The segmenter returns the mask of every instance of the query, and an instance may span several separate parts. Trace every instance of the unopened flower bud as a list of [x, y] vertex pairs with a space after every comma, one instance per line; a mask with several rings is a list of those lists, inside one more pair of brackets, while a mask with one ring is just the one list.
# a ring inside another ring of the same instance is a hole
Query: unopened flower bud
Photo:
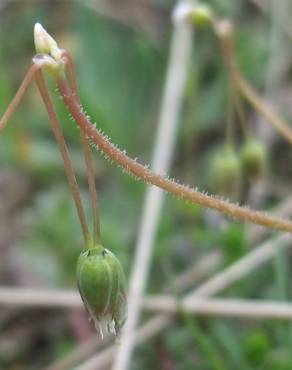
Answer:
[[39, 54], [45, 55], [51, 58], [51, 62], [48, 62], [45, 66], [49, 71], [54, 74], [63, 70], [64, 62], [62, 58], [63, 50], [58, 47], [57, 43], [53, 37], [44, 29], [40, 23], [36, 23], [34, 29], [34, 39], [36, 51]]

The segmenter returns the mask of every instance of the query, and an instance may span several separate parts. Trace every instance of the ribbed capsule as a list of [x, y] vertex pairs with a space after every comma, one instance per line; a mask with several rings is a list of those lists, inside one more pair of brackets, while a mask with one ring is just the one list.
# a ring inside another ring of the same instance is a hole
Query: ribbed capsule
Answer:
[[78, 259], [77, 266], [77, 281], [80, 294], [85, 306], [94, 322], [97, 329], [103, 338], [103, 331], [111, 332], [115, 334], [119, 332], [126, 320], [127, 314], [126, 289], [125, 276], [121, 265], [119, 261], [113, 253], [100, 244], [81, 253]]
[[257, 180], [263, 176], [266, 170], [267, 166], [267, 149], [263, 143], [255, 139], [248, 139], [244, 144], [240, 152], [240, 159], [242, 164], [243, 170], [245, 174], [249, 180]]
[[215, 154], [213, 160], [211, 164], [209, 178], [210, 176], [210, 183], [212, 191], [226, 196], [237, 198], [240, 190], [241, 176], [241, 170], [239, 158], [233, 147], [234, 146], [227, 145], [218, 150]]

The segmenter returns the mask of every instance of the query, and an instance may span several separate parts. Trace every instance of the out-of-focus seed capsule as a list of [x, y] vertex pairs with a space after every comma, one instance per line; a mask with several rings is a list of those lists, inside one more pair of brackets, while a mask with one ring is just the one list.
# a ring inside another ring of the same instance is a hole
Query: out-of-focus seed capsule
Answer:
[[172, 17], [175, 24], [176, 23], [184, 22], [186, 21], [193, 25], [197, 27], [204, 27], [209, 25], [212, 21], [213, 17], [213, 13], [210, 7], [206, 4], [198, 2], [193, 3], [192, 1], [186, 0], [184, 1], [180, 1], [174, 9]]
[[263, 176], [265, 172], [267, 165], [267, 151], [265, 145], [261, 142], [255, 139], [248, 139], [244, 144], [241, 149], [240, 154], [240, 158], [243, 171], [247, 178], [252, 181], [257, 180]]
[[210, 173], [210, 186], [213, 192], [221, 194], [227, 196], [236, 198], [238, 195], [240, 190], [241, 176], [241, 168], [239, 159], [232, 145], [226, 145], [219, 150], [214, 156], [213, 161], [211, 164]]
[[193, 8], [188, 17], [188, 18], [191, 22], [193, 24], [198, 27], [204, 27], [209, 26], [212, 20], [213, 16], [212, 10], [211, 9], [207, 4], [201, 3], [197, 3]]
[[117, 334], [125, 322], [127, 317], [126, 287], [125, 276], [121, 264], [113, 253], [100, 244], [81, 253], [78, 259], [77, 266], [77, 281], [80, 294], [85, 306], [94, 322], [97, 329], [102, 337], [104, 332], [110, 332]]

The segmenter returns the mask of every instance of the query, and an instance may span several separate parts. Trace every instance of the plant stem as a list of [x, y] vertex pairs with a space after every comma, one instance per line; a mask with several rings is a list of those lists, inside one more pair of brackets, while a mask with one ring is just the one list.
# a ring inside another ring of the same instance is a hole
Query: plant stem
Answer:
[[[93, 217], [93, 231], [94, 243], [99, 244], [101, 238], [100, 227], [100, 223], [97, 194], [95, 182], [95, 177], [92, 160], [90, 154], [89, 141], [87, 136], [83, 130], [80, 130], [80, 134], [83, 152], [86, 167], [86, 171], [90, 194], [92, 207]], [[66, 59], [66, 63], [68, 70], [68, 77], [71, 87], [72, 93], [75, 94], [77, 100], [80, 102], [80, 98], [78, 92], [74, 63], [73, 59], [71, 55], [68, 51], [64, 51], [63, 55]]]
[[225, 144], [226, 144], [233, 147], [234, 145], [234, 113], [233, 96], [232, 98], [233, 92], [232, 85], [232, 81], [229, 81], [228, 95], [227, 112], [226, 116], [225, 135]]
[[238, 92], [238, 90], [232, 79], [232, 75], [230, 74], [229, 74], [232, 86], [232, 97], [234, 104], [235, 109], [238, 117], [240, 126], [241, 126], [242, 132], [245, 138], [248, 138], [250, 135], [248, 131], [247, 123], [241, 99], [241, 97]]
[[88, 143], [88, 139], [85, 133], [81, 129], [80, 131], [81, 141], [82, 145], [84, 158], [86, 167], [87, 178], [88, 182], [91, 201], [92, 206], [93, 224], [93, 240], [95, 244], [99, 244], [101, 241], [100, 224], [98, 206], [97, 194], [95, 184], [94, 172], [93, 167], [92, 161], [90, 153], [90, 149]]
[[85, 247], [89, 246], [90, 238], [89, 232], [88, 230], [85, 212], [82, 203], [79, 188], [74, 172], [65, 140], [56, 115], [54, 108], [41, 71], [37, 71], [36, 75], [36, 79], [39, 90], [44, 103], [47, 110], [48, 114], [52, 127], [56, 140], [59, 146], [69, 184], [70, 189], [74, 200], [78, 215], [85, 243]]
[[232, 80], [234, 84], [249, 103], [287, 140], [292, 145], [292, 130], [284, 120], [278, 117], [261, 98], [257, 93], [242, 76], [237, 66], [235, 58], [235, 50], [233, 40], [232, 23], [227, 21], [222, 21], [214, 19], [212, 23], [214, 31], [219, 39], [225, 61], [227, 65]]
[[18, 105], [27, 89], [31, 83], [36, 73], [41, 67], [41, 65], [33, 64], [28, 71], [25, 76], [18, 90], [15, 95], [4, 114], [3, 115], [0, 121], [0, 134], [2, 131], [6, 126], [8, 122]]
[[247, 82], [241, 75], [238, 70], [234, 69], [233, 72], [233, 78], [238, 88], [244, 96], [249, 102], [277, 131], [281, 133], [284, 138], [292, 145], [292, 129], [288, 126], [289, 125], [276, 115], [260, 97], [257, 93]]
[[58, 85], [61, 95], [70, 112], [79, 126], [96, 145], [104, 153], [126, 171], [132, 174], [137, 178], [145, 182], [159, 187], [174, 195], [179, 198], [216, 210], [230, 217], [258, 224], [275, 230], [292, 232], [292, 222], [269, 216], [261, 212], [250, 210], [245, 207], [241, 207], [218, 198], [203, 193], [199, 191], [177, 183], [176, 182], [151, 171], [150, 169], [145, 167], [128, 156], [113, 144], [89, 121], [75, 96], [70, 92], [64, 79], [58, 78]]

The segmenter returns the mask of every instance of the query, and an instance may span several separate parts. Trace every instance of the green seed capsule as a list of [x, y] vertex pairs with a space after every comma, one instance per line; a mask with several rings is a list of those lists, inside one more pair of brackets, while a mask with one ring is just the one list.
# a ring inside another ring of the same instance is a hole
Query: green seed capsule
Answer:
[[114, 334], [118, 333], [120, 329], [126, 321], [127, 312], [125, 276], [121, 264], [112, 252], [100, 245], [98, 245], [84, 252], [79, 256], [77, 264], [77, 281], [79, 291], [85, 306], [94, 322], [97, 329], [103, 338], [103, 331], [113, 332]]
[[263, 143], [257, 140], [253, 139], [248, 139], [243, 146], [240, 152], [240, 158], [243, 170], [248, 179], [252, 180], [256, 180], [263, 176], [266, 169], [267, 163], [267, 152], [265, 147]]
[[204, 27], [209, 26], [212, 20], [213, 16], [212, 12], [210, 7], [205, 4], [203, 4], [197, 3], [193, 10], [189, 12], [188, 18], [191, 22], [193, 24], [197, 27]]
[[239, 159], [232, 146], [227, 145], [220, 149], [215, 155], [211, 164], [210, 173], [210, 182], [212, 191], [223, 195], [237, 197], [240, 189], [241, 175], [241, 168]]

